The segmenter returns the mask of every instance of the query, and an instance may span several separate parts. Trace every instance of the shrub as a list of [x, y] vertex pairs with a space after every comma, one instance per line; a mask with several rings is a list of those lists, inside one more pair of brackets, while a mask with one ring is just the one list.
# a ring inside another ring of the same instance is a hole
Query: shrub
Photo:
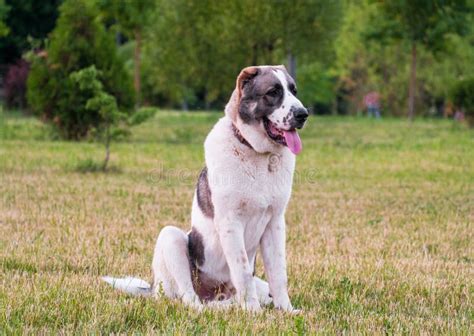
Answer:
[[70, 77], [78, 86], [80, 91], [86, 93], [90, 97], [86, 102], [85, 108], [90, 111], [94, 111], [99, 115], [102, 122], [96, 126], [95, 130], [105, 145], [106, 153], [102, 169], [104, 171], [106, 170], [110, 156], [110, 144], [114, 136], [115, 131], [113, 127], [119, 124], [121, 120], [125, 120], [126, 116], [118, 110], [116, 98], [104, 91], [104, 87], [99, 78], [101, 74], [93, 65], [89, 67], [72, 73]]
[[5, 93], [5, 100], [7, 107], [12, 108], [17, 108], [24, 109], [26, 106], [26, 86], [28, 75], [29, 69], [29, 65], [26, 61], [21, 59], [15, 64], [9, 66], [6, 73], [4, 85]]
[[86, 108], [86, 103], [91, 97], [91, 92], [82, 89], [71, 79], [70, 74], [93, 65], [100, 71], [104, 90], [112, 95], [116, 99], [119, 110], [130, 111], [134, 105], [133, 87], [131, 78], [125, 69], [123, 60], [118, 57], [116, 47], [112, 36], [108, 34], [98, 19], [98, 13], [92, 2], [84, 0], [66, 0], [61, 6], [57, 25], [52, 33], [49, 45], [45, 51], [37, 54], [33, 59], [31, 70], [28, 80], [28, 89], [27, 96], [30, 107], [34, 113], [56, 126], [61, 136], [68, 139], [80, 139], [88, 135], [91, 129], [96, 128], [103, 122], [103, 118], [97, 110]]
[[105, 149], [105, 158], [101, 169], [106, 172], [110, 156], [110, 146], [112, 141], [120, 138], [129, 134], [129, 127], [143, 122], [153, 115], [154, 110], [147, 110], [143, 109], [129, 115], [122, 113], [118, 108], [116, 98], [104, 90], [104, 86], [100, 79], [103, 74], [93, 65], [84, 69], [72, 73], [70, 77], [74, 84], [78, 86], [80, 92], [90, 97], [86, 102], [85, 107], [88, 111], [93, 111], [99, 115], [101, 122], [95, 126], [94, 131], [97, 138], [104, 143]]
[[464, 112], [466, 119], [471, 127], [474, 127], [474, 77], [473, 77], [459, 81], [453, 88], [451, 94], [453, 102], [457, 108], [461, 109]]

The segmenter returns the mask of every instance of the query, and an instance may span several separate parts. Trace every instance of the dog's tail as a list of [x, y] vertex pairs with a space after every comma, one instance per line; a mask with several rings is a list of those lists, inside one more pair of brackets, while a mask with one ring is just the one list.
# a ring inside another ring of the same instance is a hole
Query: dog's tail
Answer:
[[130, 277], [120, 278], [116, 278], [105, 276], [100, 278], [109, 284], [114, 288], [134, 296], [139, 296], [148, 297], [152, 296], [153, 292], [152, 287], [149, 283], [141, 279]]

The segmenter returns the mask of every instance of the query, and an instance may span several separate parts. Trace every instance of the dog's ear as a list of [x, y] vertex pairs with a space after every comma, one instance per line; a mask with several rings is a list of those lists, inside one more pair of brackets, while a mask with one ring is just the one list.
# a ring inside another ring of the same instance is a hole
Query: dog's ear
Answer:
[[273, 68], [286, 71], [287, 73], [287, 70], [285, 66], [286, 65], [281, 64], [279, 65], [277, 65], [273, 66]]
[[242, 93], [244, 88], [254, 77], [258, 75], [259, 69], [257, 66], [250, 66], [252, 67], [247, 67], [242, 70], [238, 76], [236, 82], [236, 86], [228, 103], [225, 109], [226, 114], [235, 122], [236, 122], [239, 111], [240, 102], [242, 97]]
[[257, 76], [259, 71], [258, 67], [254, 66], [250, 66], [252, 67], [247, 67], [242, 70], [237, 78], [236, 85], [236, 90], [237, 88], [239, 94], [239, 98], [241, 98], [243, 89], [253, 78]]

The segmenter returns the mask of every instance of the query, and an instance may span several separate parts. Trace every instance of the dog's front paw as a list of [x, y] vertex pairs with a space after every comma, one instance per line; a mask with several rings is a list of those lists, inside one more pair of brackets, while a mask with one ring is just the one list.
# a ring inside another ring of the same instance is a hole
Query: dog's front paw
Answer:
[[247, 301], [242, 304], [242, 308], [250, 312], [257, 313], [261, 312], [262, 308], [261, 308], [260, 304], [256, 298], [255, 300], [253, 300]]
[[284, 310], [282, 311], [288, 312], [293, 314], [297, 314], [301, 312], [301, 310], [293, 308], [293, 307], [289, 299], [287, 300], [279, 300], [281, 301], [274, 300], [274, 307], [277, 309]]
[[188, 306], [198, 311], [201, 311], [203, 308], [204, 307], [199, 298], [195, 293], [186, 293], [182, 298], [183, 303]]
[[280, 307], [275, 307], [275, 308], [283, 311], [292, 315], [298, 315], [303, 313], [303, 311], [302, 309], [298, 309], [294, 308], [290, 305], [290, 307], [284, 307], [286, 308]]

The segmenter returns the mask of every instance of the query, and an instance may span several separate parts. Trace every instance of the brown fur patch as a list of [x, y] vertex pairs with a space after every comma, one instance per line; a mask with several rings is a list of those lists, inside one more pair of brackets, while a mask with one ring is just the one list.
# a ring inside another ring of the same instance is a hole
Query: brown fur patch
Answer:
[[217, 301], [228, 299], [232, 296], [235, 295], [236, 291], [231, 282], [219, 282], [207, 276], [201, 272], [193, 261], [191, 261], [190, 264], [192, 280], [193, 287], [196, 293], [202, 302], [207, 302], [215, 300], [219, 300]]
[[247, 200], [241, 200], [238, 207], [238, 210], [246, 210], [247, 206], [248, 205]]
[[188, 235], [188, 247], [189, 257], [191, 261], [192, 264], [202, 265], [205, 261], [204, 248], [202, 236], [194, 227]]
[[198, 205], [202, 212], [206, 217], [213, 218], [214, 216], [214, 208], [212, 200], [212, 195], [211, 190], [209, 184], [207, 172], [207, 167], [204, 167], [199, 176], [198, 180], [196, 193], [197, 197], [197, 201]]

